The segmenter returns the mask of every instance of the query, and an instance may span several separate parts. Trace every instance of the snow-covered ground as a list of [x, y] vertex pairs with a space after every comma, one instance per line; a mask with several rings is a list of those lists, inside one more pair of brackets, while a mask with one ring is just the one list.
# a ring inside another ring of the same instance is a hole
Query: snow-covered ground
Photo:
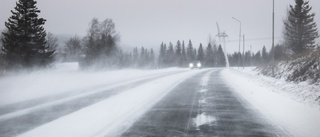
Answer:
[[320, 88], [317, 86], [288, 83], [286, 81], [279, 79], [275, 79], [259, 75], [251, 68], [241, 69], [231, 68], [223, 71], [222, 75], [224, 79], [234, 90], [237, 93], [244, 98], [258, 110], [263, 114], [276, 123], [279, 127], [284, 129], [288, 131], [293, 135], [302, 137], [306, 136], [311, 137], [320, 137], [320, 116], [319, 101], [314, 100], [317, 96], [319, 97], [319, 92]]
[[78, 70], [78, 63], [63, 63], [61, 64], [57, 64], [54, 69], [34, 72], [28, 74], [24, 74], [12, 75], [0, 78], [0, 106], [11, 104], [34, 99], [38, 98], [67, 93], [71, 93], [75, 92], [77, 93], [90, 91], [95, 90], [99, 87], [107, 87], [114, 86], [118, 84], [122, 84], [125, 82], [131, 82], [152, 77], [158, 75], [162, 75], [165, 73], [183, 72], [189, 69], [173, 68], [154, 70], [138, 70], [130, 69], [120, 70], [106, 71], [96, 72], [84, 71]]
[[[58, 119], [36, 128], [21, 135], [21, 137], [32, 137], [42, 135], [40, 136], [53, 137], [69, 137], [74, 136], [78, 137], [99, 136], [116, 136], [120, 133], [130, 125], [138, 118], [169, 92], [177, 85], [188, 78], [201, 72], [206, 71], [204, 68], [203, 70], [199, 70], [187, 71], [167, 76], [150, 81], [126, 91], [120, 93], [116, 95], [97, 103], [90, 106], [84, 108], [71, 114], [61, 117]], [[164, 72], [172, 71], [171, 69], [166, 69], [159, 71], [161, 72], [166, 71]], [[184, 71], [186, 69], [179, 69], [180, 71]]]
[[[127, 128], [181, 82], [209, 69], [193, 70], [178, 68], [173, 68], [154, 70], [136, 70], [132, 69], [94, 72], [78, 70], [77, 63], [65, 63], [61, 64], [57, 64], [53, 70], [48, 70], [26, 74], [11, 75], [0, 78], [0, 106], [17, 103], [38, 98], [51, 96], [59, 94], [71, 93], [75, 92], [75, 96], [70, 97], [82, 96], [108, 88], [140, 80], [156, 77], [156, 78], [110, 97], [106, 99], [59, 118], [20, 135], [24, 137], [43, 136], [49, 137], [80, 136], [116, 136]], [[276, 79], [260, 75], [251, 68], [240, 69], [234, 68], [221, 70], [221, 75], [224, 80], [239, 96], [244, 98], [251, 105], [281, 128], [296, 136], [320, 137], [320, 103], [319, 105], [320, 88], [314, 85], [289, 83], [282, 79]], [[192, 120], [198, 126], [215, 121], [215, 117], [211, 117], [205, 113], [201, 113]], [[208, 92], [207, 87], [210, 77], [210, 70], [201, 80], [201, 89], [197, 92], [204, 93]], [[24, 110], [7, 114], [9, 117], [24, 114]], [[206, 100], [200, 99], [199, 105], [205, 104]], [[0, 119], [6, 119], [6, 115], [2, 115]], [[64, 99], [60, 99], [59, 103], [63, 103]], [[26, 109], [38, 109], [32, 107]], [[44, 108], [46, 104], [42, 104]]]

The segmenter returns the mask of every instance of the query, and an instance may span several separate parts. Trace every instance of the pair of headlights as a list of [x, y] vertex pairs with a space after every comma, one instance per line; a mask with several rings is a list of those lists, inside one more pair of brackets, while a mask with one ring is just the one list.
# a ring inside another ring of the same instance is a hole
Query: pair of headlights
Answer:
[[[195, 64], [191, 63], [189, 65], [190, 68], [194, 67], [194, 65]], [[201, 63], [197, 63], [196, 65], [197, 67], [201, 67]]]

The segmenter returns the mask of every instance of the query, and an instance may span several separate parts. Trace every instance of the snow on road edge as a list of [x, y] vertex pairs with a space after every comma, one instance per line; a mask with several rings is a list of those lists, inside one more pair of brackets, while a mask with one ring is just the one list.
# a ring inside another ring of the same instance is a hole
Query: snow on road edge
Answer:
[[143, 77], [160, 74], [172, 72], [181, 72], [186, 71], [189, 69], [172, 68], [153, 70], [141, 70], [129, 69], [108, 71], [94, 72], [89, 72], [77, 70], [69, 70], [68, 68], [73, 65], [66, 64], [60, 67], [55, 70], [51, 70], [35, 72], [28, 74], [19, 74], [0, 78], [0, 107], [3, 106], [44, 97], [48, 97], [57, 95], [61, 94], [65, 94], [77, 92], [89, 91], [98, 87], [99, 86], [108, 86]]
[[320, 111], [317, 109], [309, 107], [293, 100], [285, 97], [273, 92], [266, 88], [258, 85], [250, 79], [241, 76], [233, 71], [229, 70], [230, 69], [226, 69], [221, 72], [223, 78], [227, 83], [231, 87], [245, 99], [253, 106], [263, 114], [274, 122], [281, 127], [286, 129], [292, 134], [296, 136], [305, 137], [303, 136], [312, 137], [320, 137], [320, 132], [319, 128], [320, 126]]
[[158, 101], [180, 83], [186, 79], [205, 70], [200, 70], [196, 71], [190, 71], [164, 77], [147, 83], [127, 91], [95, 104], [84, 108], [69, 115], [63, 117], [20, 135], [20, 137], [32, 137], [42, 135], [40, 136], [53, 137], [68, 137], [73, 136], [80, 137], [97, 136], [101, 136], [108, 135], [115, 136], [119, 130], [123, 130], [137, 119], [150, 108]]

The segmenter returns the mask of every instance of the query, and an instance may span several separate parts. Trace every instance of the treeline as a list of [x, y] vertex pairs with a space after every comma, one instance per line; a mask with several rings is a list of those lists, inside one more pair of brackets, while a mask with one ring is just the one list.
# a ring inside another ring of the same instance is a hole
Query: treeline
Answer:
[[212, 44], [210, 43], [205, 47], [200, 43], [199, 47], [197, 48], [194, 47], [191, 40], [190, 39], [188, 43], [186, 46], [184, 41], [182, 41], [182, 43], [179, 39], [174, 46], [171, 41], [168, 45], [164, 43], [161, 43], [160, 47], [160, 51], [158, 61], [158, 67], [162, 68], [167, 67], [187, 67], [189, 63], [193, 62], [194, 61], [200, 61], [204, 67], [224, 67], [226, 66], [226, 62], [223, 50], [220, 44], [218, 47], [214, 43]]
[[289, 49], [286, 47], [282, 45], [276, 45], [275, 47], [275, 51], [272, 47], [268, 52], [265, 46], [263, 46], [263, 48], [255, 53], [254, 53], [250, 51], [246, 51], [243, 56], [243, 53], [236, 52], [232, 53], [234, 54], [228, 55], [229, 62], [231, 67], [239, 66], [243, 67], [242, 66], [246, 67], [251, 66], [261, 66], [268, 65], [272, 62], [273, 54], [274, 51], [274, 59], [275, 61], [279, 61], [285, 59], [287, 59], [289, 56]]
[[115, 31], [115, 24], [111, 19], [107, 19], [102, 22], [95, 18], [90, 22], [88, 31], [86, 36], [82, 39], [77, 36], [71, 38], [65, 42], [65, 45], [60, 54], [60, 56], [63, 61], [78, 61], [81, 68], [84, 69], [114, 69], [131, 67], [136, 68], [150, 68], [154, 67], [155, 61], [154, 63], [155, 57], [153, 49], [146, 49], [143, 47], [140, 48], [136, 47], [130, 52], [125, 52], [120, 48], [118, 43], [120, 38], [119, 34]]
[[6, 70], [32, 70], [34, 69], [51, 67], [53, 62], [58, 60], [61, 61], [78, 61], [81, 68], [86, 69], [100, 69], [132, 67], [154, 67], [155, 61], [154, 63], [155, 57], [153, 49], [136, 48], [131, 52], [128, 53], [123, 51], [119, 46], [120, 35], [115, 31], [115, 24], [111, 19], [107, 19], [101, 22], [96, 18], [92, 19], [86, 36], [82, 38], [75, 36], [66, 41], [63, 47], [58, 45], [58, 39], [51, 33], [46, 32], [43, 26], [47, 20], [43, 18], [37, 17], [40, 12], [36, 5], [38, 3], [34, 0], [29, 0], [21, 1], [16, 2], [16, 6], [12, 12], [12, 16], [5, 22], [6, 30], [1, 34], [0, 53], [0, 68], [4, 74]]

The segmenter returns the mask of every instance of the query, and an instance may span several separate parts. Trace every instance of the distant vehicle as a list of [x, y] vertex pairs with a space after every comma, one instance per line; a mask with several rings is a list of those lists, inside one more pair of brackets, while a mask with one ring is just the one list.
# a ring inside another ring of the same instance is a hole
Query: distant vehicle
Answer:
[[202, 67], [202, 65], [200, 61], [197, 61], [189, 63], [189, 68], [192, 69], [196, 68], [201, 69]]

